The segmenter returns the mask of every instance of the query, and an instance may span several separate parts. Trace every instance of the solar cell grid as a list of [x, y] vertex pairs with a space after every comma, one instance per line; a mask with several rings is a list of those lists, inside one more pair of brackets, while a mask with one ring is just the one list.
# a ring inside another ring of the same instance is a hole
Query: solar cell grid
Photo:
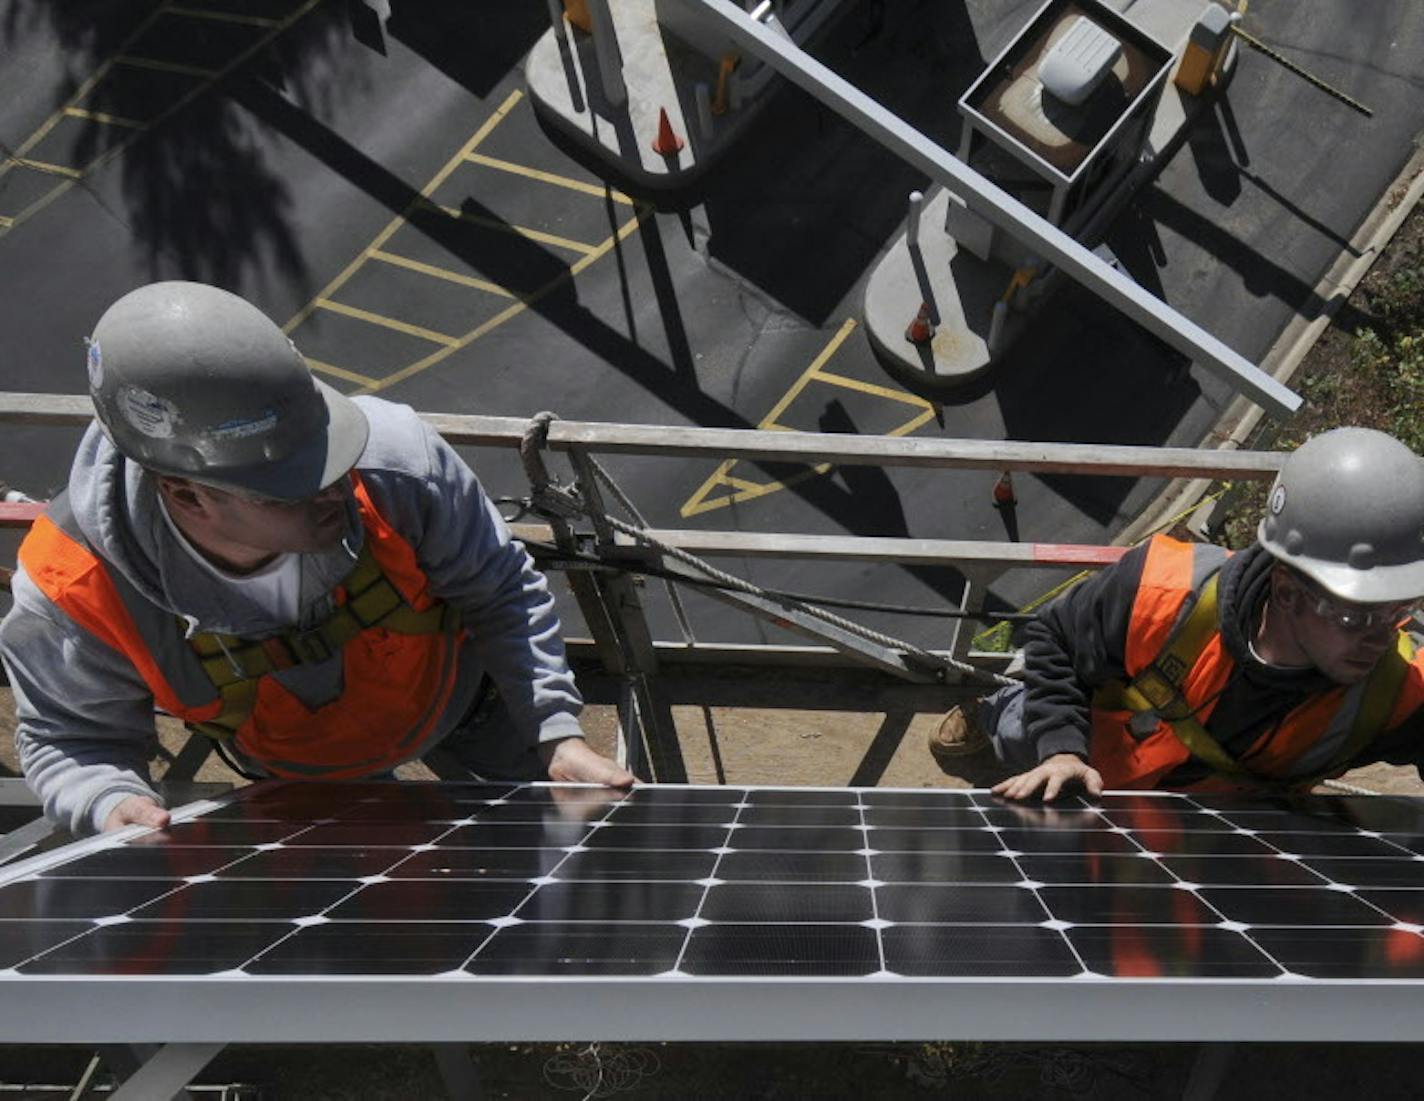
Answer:
[[15, 867], [0, 885], [0, 965], [10, 976], [213, 975], [232, 982], [255, 976], [640, 976], [816, 978], [897, 976], [946, 979], [1172, 978], [1424, 978], [1424, 860], [1415, 851], [1424, 835], [1424, 806], [1400, 800], [1109, 795], [1050, 809], [1002, 804], [985, 792], [646, 787], [627, 793], [536, 785], [363, 784], [255, 787], [159, 832], [53, 853]]

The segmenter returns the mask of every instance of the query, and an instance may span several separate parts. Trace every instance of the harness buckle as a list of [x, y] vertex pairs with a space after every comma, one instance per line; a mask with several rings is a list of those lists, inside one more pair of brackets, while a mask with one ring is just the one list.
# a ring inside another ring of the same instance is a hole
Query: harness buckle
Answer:
[[284, 640], [288, 649], [297, 663], [304, 664], [316, 664], [330, 659], [336, 652], [320, 627], [303, 631], [293, 632], [285, 636]]
[[1134, 685], [1154, 708], [1165, 708], [1178, 697], [1178, 687], [1155, 665], [1144, 670], [1134, 681]]

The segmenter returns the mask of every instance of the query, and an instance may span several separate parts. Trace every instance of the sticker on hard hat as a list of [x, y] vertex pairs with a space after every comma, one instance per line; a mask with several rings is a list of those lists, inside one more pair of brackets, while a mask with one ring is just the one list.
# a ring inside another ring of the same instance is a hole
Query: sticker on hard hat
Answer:
[[244, 438], [270, 433], [276, 426], [278, 418], [276, 411], [268, 409], [260, 416], [252, 419], [228, 421], [213, 428], [208, 434], [214, 439], [225, 440]]
[[1286, 490], [1284, 485], [1277, 484], [1273, 490], [1270, 496], [1268, 504], [1269, 509], [1272, 515], [1279, 515], [1283, 510], [1285, 506], [1286, 496]]
[[90, 389], [96, 392], [101, 388], [103, 377], [103, 370], [101, 350], [98, 342], [93, 340], [86, 340], [86, 364]]
[[173, 437], [175, 426], [180, 419], [178, 411], [172, 403], [149, 392], [135, 387], [126, 387], [118, 394], [118, 405], [125, 418], [136, 431], [151, 438], [164, 439]]

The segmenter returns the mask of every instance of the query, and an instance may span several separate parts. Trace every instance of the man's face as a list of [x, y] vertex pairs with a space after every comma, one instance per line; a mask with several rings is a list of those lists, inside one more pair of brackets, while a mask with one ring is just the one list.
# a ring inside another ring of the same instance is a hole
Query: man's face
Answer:
[[1418, 601], [1381, 604], [1359, 604], [1346, 601], [1325, 592], [1308, 579], [1289, 571], [1279, 571], [1273, 586], [1272, 598], [1285, 615], [1297, 647], [1305, 659], [1336, 683], [1347, 685], [1363, 680], [1384, 654], [1395, 646], [1399, 626], [1416, 605]]
[[347, 531], [351, 486], [348, 478], [341, 479], [309, 498], [291, 502], [255, 497], [189, 482], [185, 483], [181, 517], [183, 529], [197, 546], [242, 569], [284, 552], [319, 552], [336, 546]]

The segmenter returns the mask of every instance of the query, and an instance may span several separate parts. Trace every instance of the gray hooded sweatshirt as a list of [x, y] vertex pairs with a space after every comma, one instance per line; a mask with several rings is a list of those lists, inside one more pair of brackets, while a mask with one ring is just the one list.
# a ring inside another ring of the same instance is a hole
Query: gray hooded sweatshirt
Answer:
[[[460, 610], [468, 636], [460, 651], [457, 685], [429, 740], [410, 754], [417, 758], [457, 726], [472, 704], [483, 675], [489, 673], [526, 745], [580, 735], [577, 717], [582, 703], [565, 657], [549, 587], [462, 459], [409, 408], [373, 398], [357, 398], [370, 423], [370, 440], [357, 468], [378, 512], [414, 549], [433, 595]], [[13, 578], [14, 606], [0, 625], [0, 653], [13, 687], [18, 721], [16, 737], [21, 768], [49, 818], [77, 833], [99, 830], [118, 802], [133, 794], [156, 797], [146, 769], [155, 736], [153, 695], [127, 657], [95, 638], [50, 601], [21, 568]], [[203, 630], [256, 639], [319, 623], [331, 612], [333, 590], [350, 572], [364, 535], [353, 500], [344, 543], [329, 551], [300, 555], [300, 622], [280, 622], [233, 587], [225, 586], [179, 545], [160, 509], [155, 476], [121, 456], [95, 424], [79, 445], [69, 480], [69, 506], [91, 548], [153, 604], [187, 622], [189, 635]], [[272, 675], [309, 707], [320, 708], [343, 691], [340, 655], [318, 664], [297, 666]]]

